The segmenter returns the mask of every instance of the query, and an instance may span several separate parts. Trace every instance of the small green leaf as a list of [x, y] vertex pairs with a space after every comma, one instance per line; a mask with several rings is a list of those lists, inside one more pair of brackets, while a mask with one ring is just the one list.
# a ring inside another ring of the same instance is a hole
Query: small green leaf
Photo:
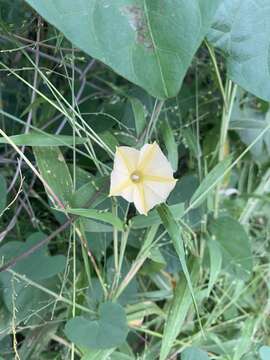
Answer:
[[[179, 281], [175, 290], [173, 299], [170, 307], [168, 310], [168, 315], [163, 335], [162, 340], [160, 355], [160, 360], [165, 360], [167, 359], [174, 342], [181, 330], [187, 315], [188, 311], [192, 304], [192, 299], [187, 281], [184, 277], [181, 277]], [[194, 286], [199, 275], [199, 269], [198, 262], [194, 262], [191, 271], [190, 278]]]
[[135, 123], [136, 133], [138, 137], [141, 135], [146, 126], [146, 112], [144, 106], [139, 99], [138, 99], [134, 97], [129, 97], [129, 100], [131, 104], [135, 121]]
[[108, 223], [115, 227], [119, 230], [122, 231], [124, 228], [124, 222], [118, 217], [114, 215], [110, 212], [92, 209], [66, 209], [67, 213], [75, 215], [92, 219], [101, 221], [107, 223]]
[[86, 348], [101, 349], [109, 349], [120, 345], [125, 341], [128, 331], [127, 321], [125, 312], [122, 306], [116, 303], [108, 302], [101, 304], [99, 310], [99, 318], [95, 320], [87, 319], [81, 316], [76, 317], [68, 321], [64, 330], [67, 337], [78, 346], [81, 346]]
[[1, 215], [1, 214], [4, 210], [6, 206], [7, 202], [7, 186], [5, 178], [0, 173], [0, 217]]
[[262, 346], [259, 351], [260, 359], [263, 360], [269, 360], [270, 358], [270, 347], [268, 346]]
[[193, 195], [190, 201], [190, 208], [195, 208], [201, 205], [205, 200], [208, 196], [210, 191], [211, 190], [221, 181], [223, 177], [230, 165], [232, 160], [232, 156], [229, 156], [226, 158], [212, 169], [209, 173], [203, 180], [198, 188]]
[[214, 240], [209, 239], [207, 243], [207, 245], [209, 250], [210, 260], [210, 276], [208, 286], [208, 294], [209, 296], [210, 292], [214, 285], [220, 273], [222, 266], [222, 253], [220, 248], [216, 241]]
[[196, 347], [190, 347], [186, 349], [181, 353], [181, 360], [210, 360], [209, 356], [208, 356], [207, 352], [204, 351]]
[[164, 120], [162, 123], [161, 128], [161, 135], [165, 144], [168, 156], [168, 159], [174, 171], [176, 171], [178, 167], [178, 146], [175, 140], [173, 132], [168, 120]]
[[[70, 204], [72, 199], [73, 187], [71, 176], [68, 168], [62, 153], [59, 148], [55, 147], [34, 147], [33, 149], [34, 153], [40, 173], [43, 178], [49, 185], [55, 194], [61, 201], [65, 205]], [[50, 200], [52, 195], [48, 194]]]
[[223, 268], [235, 276], [245, 279], [249, 277], [252, 271], [253, 266], [251, 246], [249, 238], [245, 230], [241, 224], [236, 220], [227, 216], [223, 216], [211, 222], [210, 227], [210, 232], [215, 238], [216, 243], [218, 244], [221, 250], [223, 259], [222, 264]]
[[[62, 135], [57, 135], [41, 133], [32, 132], [32, 133], [18, 135], [10, 136], [10, 140], [16, 144], [14, 145], [21, 146], [23, 145], [28, 146], [42, 147], [55, 146], [72, 146], [74, 143], [72, 136]], [[75, 145], [84, 144], [88, 140], [85, 138], [75, 137]], [[5, 144], [9, 142], [4, 138], [0, 136], [0, 144], [3, 143]]]

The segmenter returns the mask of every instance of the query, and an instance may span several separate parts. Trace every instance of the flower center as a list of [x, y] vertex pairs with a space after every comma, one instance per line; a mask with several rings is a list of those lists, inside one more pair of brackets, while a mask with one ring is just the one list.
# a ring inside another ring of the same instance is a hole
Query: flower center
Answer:
[[134, 171], [130, 176], [131, 181], [134, 183], [139, 183], [142, 179], [141, 173], [138, 171]]

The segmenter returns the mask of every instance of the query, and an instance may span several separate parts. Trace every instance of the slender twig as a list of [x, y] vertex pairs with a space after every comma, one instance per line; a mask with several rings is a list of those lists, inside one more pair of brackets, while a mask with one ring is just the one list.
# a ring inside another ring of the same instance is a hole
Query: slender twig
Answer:
[[[36, 53], [35, 58], [35, 63], [36, 67], [34, 73], [33, 86], [32, 95], [31, 93], [30, 107], [35, 102], [36, 96], [36, 91], [33, 90], [37, 88], [38, 75], [38, 71], [37, 70], [39, 63], [39, 45], [37, 45]], [[15, 174], [11, 182], [7, 191], [7, 193], [9, 193], [15, 184], [19, 175], [20, 170], [22, 161], [22, 157], [19, 158], [18, 166], [16, 170]], [[33, 114], [33, 108], [31, 108], [28, 114], [28, 115], [25, 126], [25, 135], [29, 132]], [[41, 17], [38, 17], [38, 22], [37, 35], [36, 40], [37, 38], [37, 44], [39, 43], [40, 39], [41, 19]], [[21, 152], [24, 154], [25, 150], [25, 146], [22, 146]]]

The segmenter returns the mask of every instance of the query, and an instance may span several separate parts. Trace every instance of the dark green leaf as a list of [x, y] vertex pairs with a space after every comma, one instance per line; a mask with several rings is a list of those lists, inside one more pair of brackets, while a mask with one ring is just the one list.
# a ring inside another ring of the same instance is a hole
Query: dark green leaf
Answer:
[[106, 302], [101, 305], [99, 311], [99, 318], [96, 320], [87, 319], [81, 316], [76, 317], [68, 321], [65, 327], [65, 333], [69, 339], [77, 345], [87, 348], [100, 349], [105, 349], [115, 347], [120, 345], [125, 341], [128, 331], [127, 321], [125, 311], [118, 303]]
[[26, 0], [29, 4], [39, 12], [44, 18], [50, 22], [66, 35], [68, 39], [91, 56], [100, 60], [111, 67], [117, 72], [131, 81], [139, 85], [156, 97], [163, 98], [175, 96], [179, 90], [186, 72], [196, 51], [210, 27], [218, 5], [219, 0], [196, 0], [188, 1], [182, 0], [156, 1], [118, 0], [112, 1], [108, 0], [98, 1], [81, 0], [79, 5], [72, 0]]

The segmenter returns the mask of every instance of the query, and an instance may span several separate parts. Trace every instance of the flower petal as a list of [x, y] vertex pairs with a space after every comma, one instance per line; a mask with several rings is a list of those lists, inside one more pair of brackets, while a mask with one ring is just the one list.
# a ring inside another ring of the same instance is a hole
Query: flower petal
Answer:
[[151, 189], [151, 191], [157, 195], [162, 201], [158, 202], [160, 203], [165, 202], [167, 199], [169, 195], [174, 188], [176, 184], [177, 180], [176, 179], [172, 179], [172, 180], [164, 182], [150, 181], [144, 181], [144, 185], [147, 189]]
[[[154, 190], [150, 187], [148, 183], [139, 183], [141, 184], [137, 184], [134, 190], [134, 199], [133, 197], [134, 204], [139, 213], [142, 214], [147, 215], [148, 211], [152, 209], [155, 205], [162, 203], [166, 200], [169, 193], [168, 189], [162, 189], [161, 193], [158, 192]], [[172, 187], [170, 183], [170, 188]]]
[[130, 147], [122, 146], [121, 147], [117, 147], [116, 150], [114, 162], [114, 170], [119, 172], [123, 174], [131, 174], [136, 168], [139, 160], [140, 152], [137, 150]]
[[127, 201], [132, 202], [133, 202], [133, 183], [131, 182], [128, 174], [124, 174], [115, 170], [113, 170], [111, 174], [110, 192], [109, 196], [120, 196], [124, 197]]
[[134, 204], [139, 213], [142, 214], [147, 215], [148, 210], [149, 210], [146, 204], [146, 202], [143, 184], [141, 183], [134, 185], [134, 189], [133, 200]]
[[[152, 144], [147, 144], [143, 146], [140, 152], [140, 156], [138, 168], [142, 171], [144, 175], [155, 176], [161, 177], [161, 178], [169, 180], [169, 179], [173, 180], [173, 170], [171, 165], [165, 156], [156, 142]], [[158, 178], [157, 181], [161, 181]]]

